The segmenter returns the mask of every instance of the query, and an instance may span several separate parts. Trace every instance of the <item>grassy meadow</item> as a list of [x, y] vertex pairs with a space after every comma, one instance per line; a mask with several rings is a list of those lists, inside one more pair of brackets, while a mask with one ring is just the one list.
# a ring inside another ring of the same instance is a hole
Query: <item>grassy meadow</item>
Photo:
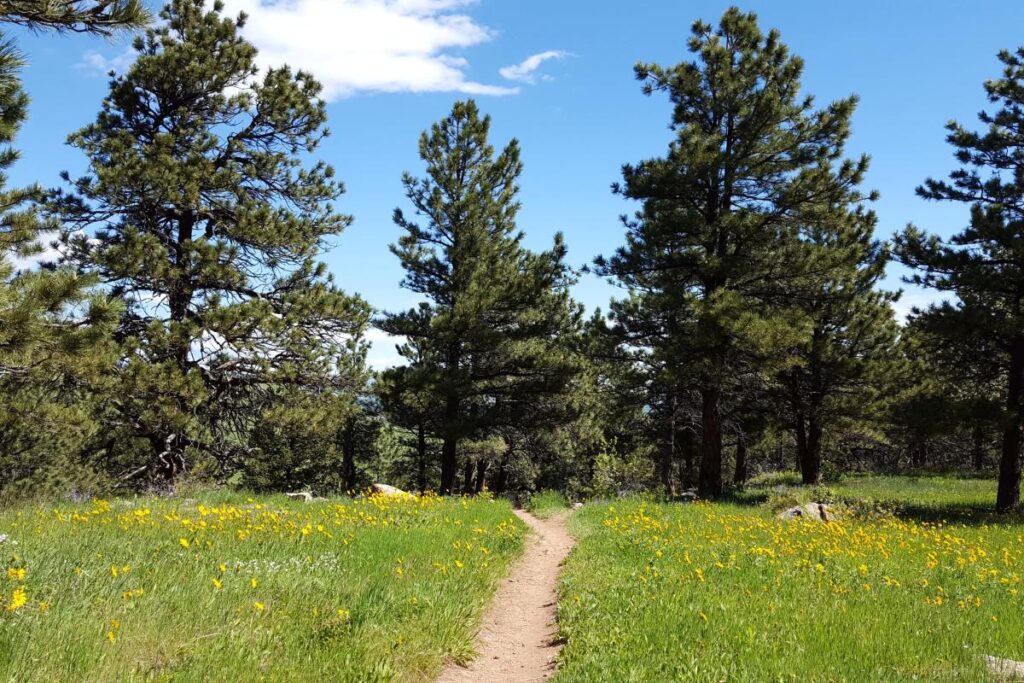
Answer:
[[282, 497], [258, 498], [224, 495], [194, 500], [172, 499], [98, 500], [88, 504], [22, 508], [0, 512], [0, 531], [9, 537], [0, 547], [6, 565], [0, 586], [0, 680], [35, 681], [380, 681], [429, 679], [447, 659], [471, 658], [474, 629], [495, 585], [520, 550], [525, 529], [504, 501], [401, 496], [303, 503]]
[[[990, 681], [981, 658], [984, 654], [1024, 660], [1024, 523], [979, 513], [974, 520], [959, 513], [977, 504], [989, 504], [994, 482], [932, 477], [920, 478], [867, 477], [849, 479], [831, 488], [839, 499], [870, 504], [850, 507], [841, 523], [777, 521], [772, 502], [662, 504], [638, 498], [588, 505], [573, 516], [570, 526], [581, 540], [568, 561], [561, 587], [559, 620], [566, 643], [556, 681], [858, 682], [891, 681]], [[946, 510], [958, 514], [958, 523], [933, 521]], [[895, 510], [863, 512], [879, 501]], [[786, 491], [776, 497], [800, 495]]]

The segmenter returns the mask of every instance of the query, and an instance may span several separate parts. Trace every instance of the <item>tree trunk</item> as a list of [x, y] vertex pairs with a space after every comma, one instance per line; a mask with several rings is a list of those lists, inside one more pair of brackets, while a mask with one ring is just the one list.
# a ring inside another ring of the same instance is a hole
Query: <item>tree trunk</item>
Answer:
[[450, 495], [454, 491], [457, 468], [457, 446], [458, 438], [454, 432], [454, 423], [458, 420], [459, 410], [459, 402], [457, 397], [449, 396], [446, 401], [444, 416], [445, 422], [444, 426], [445, 430], [443, 438], [441, 460], [441, 478], [440, 495]]
[[[189, 271], [190, 266], [185, 250], [192, 239], [195, 225], [195, 217], [189, 212], [178, 221], [178, 232], [174, 247], [174, 264], [176, 274], [169, 288], [167, 301], [168, 305], [169, 321], [173, 326], [184, 322], [188, 316], [193, 295], [193, 283]], [[170, 337], [171, 342], [175, 347], [174, 356], [182, 374], [186, 374], [189, 369], [190, 340], [181, 337], [179, 330], [172, 330]]]
[[1007, 411], [1000, 464], [996, 507], [999, 512], [1011, 511], [1020, 505], [1020, 487], [1022, 470], [1021, 461], [1021, 453], [1022, 405], [1021, 400], [1024, 387], [1024, 337], [1018, 337], [1013, 340], [1010, 355], [1010, 367], [1008, 373], [1006, 407]]
[[467, 495], [472, 494], [473, 490], [474, 461], [470, 458], [467, 457], [464, 467], [463, 474], [463, 483], [462, 492]]
[[985, 465], [984, 430], [981, 422], [977, 422], [973, 429], [973, 466], [976, 471], [983, 470]]
[[744, 438], [741, 436], [737, 442], [735, 459], [736, 458], [734, 474], [734, 483], [737, 487], [744, 485], [748, 477], [747, 464], [747, 446]]
[[418, 487], [421, 494], [425, 492], [427, 487], [426, 463], [427, 457], [425, 426], [421, 420], [417, 425], [417, 445], [418, 467]]
[[477, 463], [476, 477], [473, 492], [476, 494], [480, 494], [483, 490], [485, 486], [485, 481], [486, 473], [488, 468], [489, 462], [486, 458], [481, 458]]
[[794, 427], [796, 446], [796, 466], [803, 472], [804, 463], [807, 458], [807, 435], [806, 422], [802, 413], [798, 413], [794, 423]]
[[672, 390], [668, 402], [669, 414], [668, 425], [669, 431], [666, 445], [663, 449], [659, 469], [660, 479], [666, 495], [670, 499], [675, 497], [675, 491], [673, 473], [676, 449], [676, 430], [677, 394]]
[[808, 421], [801, 463], [802, 484], [811, 485], [820, 483], [821, 465], [821, 447], [822, 427], [813, 412]]
[[721, 496], [723, 490], [722, 473], [722, 442], [720, 405], [721, 391], [718, 387], [710, 387], [701, 390], [702, 404], [702, 429], [701, 458], [698, 483], [698, 494], [704, 498], [717, 498]]

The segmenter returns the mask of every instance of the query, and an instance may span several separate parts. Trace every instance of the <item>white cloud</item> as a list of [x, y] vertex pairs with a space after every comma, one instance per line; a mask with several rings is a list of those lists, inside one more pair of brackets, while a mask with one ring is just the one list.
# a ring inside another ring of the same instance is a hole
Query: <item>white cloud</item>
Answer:
[[[517, 64], [504, 67], [499, 70], [500, 75], [509, 80], [534, 85], [537, 81], [537, 70], [544, 62], [554, 59], [561, 59], [570, 55], [566, 51], [548, 50], [531, 56]], [[551, 80], [551, 76], [541, 76], [541, 80]]]
[[109, 57], [94, 50], [90, 50], [84, 54], [81, 61], [74, 66], [95, 76], [105, 76], [111, 72], [123, 73], [132, 65], [137, 53], [132, 49], [127, 49], [119, 54]]
[[38, 235], [37, 241], [42, 250], [38, 253], [27, 256], [22, 256], [9, 252], [0, 254], [17, 271], [24, 271], [33, 270], [42, 264], [57, 262], [63, 255], [56, 242], [60, 234], [55, 231], [47, 231]]
[[367, 359], [367, 364], [375, 370], [381, 371], [389, 368], [406, 364], [407, 360], [398, 353], [396, 345], [405, 343], [405, 337], [391, 335], [377, 328], [370, 328], [364, 336], [366, 340], [370, 342], [371, 349]]
[[286, 64], [312, 73], [323, 83], [325, 99], [336, 99], [360, 92], [457, 92], [476, 95], [508, 95], [517, 93], [518, 89], [473, 81], [468, 77], [469, 62], [456, 51], [482, 44], [493, 38], [494, 32], [459, 11], [476, 0], [224, 0], [229, 15], [244, 11], [249, 17], [243, 34], [260, 49], [260, 64], [267, 66]]

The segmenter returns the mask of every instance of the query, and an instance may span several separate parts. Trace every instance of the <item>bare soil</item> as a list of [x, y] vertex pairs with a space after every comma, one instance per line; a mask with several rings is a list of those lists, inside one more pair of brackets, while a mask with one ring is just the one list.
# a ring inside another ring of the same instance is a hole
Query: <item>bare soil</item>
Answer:
[[545, 519], [540, 519], [524, 511], [515, 512], [533, 531], [528, 535], [523, 556], [499, 586], [490, 607], [484, 616], [477, 644], [479, 655], [465, 666], [451, 664], [440, 674], [437, 683], [522, 683], [547, 680], [554, 672], [554, 660], [562, 645], [556, 640], [556, 621], [557, 583], [561, 564], [576, 541], [566, 531], [564, 513]]

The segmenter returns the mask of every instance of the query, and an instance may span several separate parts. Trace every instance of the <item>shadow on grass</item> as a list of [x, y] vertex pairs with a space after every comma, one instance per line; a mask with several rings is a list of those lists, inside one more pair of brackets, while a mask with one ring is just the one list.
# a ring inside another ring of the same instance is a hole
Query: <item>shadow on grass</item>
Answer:
[[773, 514], [790, 507], [814, 500], [842, 506], [851, 509], [854, 515], [874, 516], [890, 514], [900, 519], [921, 523], [944, 523], [968, 526], [995, 525], [1024, 525], [1024, 509], [1009, 513], [997, 513], [993, 506], [954, 501], [928, 501], [878, 499], [858, 496], [814, 486], [788, 486], [783, 488], [753, 488], [729, 492], [720, 501], [725, 503], [754, 508], [769, 508]]

